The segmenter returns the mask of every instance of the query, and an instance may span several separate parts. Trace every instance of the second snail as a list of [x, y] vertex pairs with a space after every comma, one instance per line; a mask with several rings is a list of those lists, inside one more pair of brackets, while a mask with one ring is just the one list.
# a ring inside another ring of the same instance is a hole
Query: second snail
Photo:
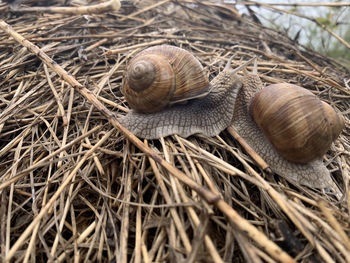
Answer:
[[[124, 74], [123, 80], [122, 91], [128, 103], [133, 109], [124, 117], [120, 119], [121, 123], [137, 136], [142, 138], [153, 139], [175, 134], [185, 137], [199, 133], [209, 136], [215, 136], [232, 124], [236, 130], [258, 154], [262, 156], [275, 172], [287, 178], [309, 186], [324, 187], [329, 186], [331, 180], [327, 168], [322, 164], [322, 158], [333, 142], [337, 138], [344, 127], [344, 118], [326, 103], [320, 100], [311, 92], [295, 85], [284, 83], [271, 85], [264, 88], [255, 68], [253, 73], [244, 72], [243, 77], [236, 74], [250, 62], [246, 63], [235, 69], [231, 68], [231, 58], [225, 68], [209, 83], [208, 78], [199, 61], [189, 52], [183, 49], [168, 45], [162, 45], [149, 48], [141, 52], [130, 61]], [[318, 176], [329, 177], [327, 182], [311, 182]]]

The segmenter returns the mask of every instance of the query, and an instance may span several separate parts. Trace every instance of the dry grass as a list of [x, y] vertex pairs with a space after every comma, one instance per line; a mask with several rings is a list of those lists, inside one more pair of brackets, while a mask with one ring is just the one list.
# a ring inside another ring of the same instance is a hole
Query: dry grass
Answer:
[[[284, 35], [265, 28], [248, 17], [241, 17], [232, 5], [222, 5], [204, 2], [195, 6], [194, 1], [140, 1], [136, 6], [125, 0], [118, 13], [109, 13], [82, 15], [35, 12], [11, 12], [6, 4], [0, 5], [0, 43], [0, 240], [1, 250], [0, 261], [23, 262], [96, 262], [288, 262], [350, 262], [349, 136], [350, 72], [332, 60], [295, 43]], [[340, 200], [323, 190], [307, 188], [267, 173], [263, 161], [254, 162], [238, 142], [232, 131], [225, 131], [215, 138], [195, 136], [185, 139], [173, 135], [160, 140], [141, 142], [117, 123], [116, 116], [124, 115], [128, 108], [119, 90], [126, 63], [134, 54], [146, 47], [162, 43], [167, 43], [186, 48], [198, 57], [212, 78], [221, 70], [230, 56], [235, 53], [235, 65], [254, 56], [258, 56], [258, 72], [266, 84], [286, 81], [302, 85], [311, 90], [344, 114], [347, 127], [324, 159], [343, 196]]]

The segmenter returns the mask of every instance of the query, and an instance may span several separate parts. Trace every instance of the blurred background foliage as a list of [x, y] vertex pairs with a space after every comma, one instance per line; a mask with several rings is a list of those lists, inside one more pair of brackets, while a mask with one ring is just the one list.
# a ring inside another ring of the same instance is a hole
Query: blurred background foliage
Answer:
[[[259, 1], [224, 1], [237, 4], [236, 6], [241, 13], [249, 13], [254, 12], [262, 24], [266, 26], [288, 34], [293, 39], [294, 39], [304, 46], [310, 48], [335, 59], [350, 70], [350, 1], [330, 0], [300, 0], [296, 1], [288, 0], [261, 0]], [[306, 6], [311, 4], [315, 6]], [[330, 6], [332, 5], [340, 5], [338, 6]]]

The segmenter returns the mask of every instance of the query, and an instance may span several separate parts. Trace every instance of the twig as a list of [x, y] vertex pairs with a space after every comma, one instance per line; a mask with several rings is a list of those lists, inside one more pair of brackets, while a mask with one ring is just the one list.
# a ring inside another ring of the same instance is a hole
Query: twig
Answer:
[[[130, 205], [126, 203], [125, 202], [122, 206], [122, 220], [120, 235], [120, 244], [119, 257], [117, 258], [117, 262], [123, 263], [127, 263], [128, 254], [127, 249], [128, 251], [128, 240], [129, 236], [130, 220], [129, 216], [130, 212]], [[125, 188], [125, 193], [123, 201], [126, 202], [130, 202], [131, 196], [132, 181], [131, 179], [134, 171], [134, 167], [130, 165], [126, 174], [124, 177], [123, 183], [125, 184], [126, 190]]]
[[348, 236], [345, 232], [342, 227], [336, 219], [328, 207], [327, 208], [324, 202], [320, 200], [319, 202], [318, 200], [318, 205], [322, 212], [325, 216], [330, 224], [339, 235], [341, 238], [348, 251], [350, 251], [350, 240]]
[[122, 21], [133, 18], [133, 17], [145, 12], [152, 9], [164, 4], [167, 2], [171, 1], [169, 0], [163, 0], [163, 1], [156, 3], [145, 8], [141, 10], [135, 12], [127, 16], [120, 19], [120, 21]]
[[239, 134], [235, 131], [233, 127], [228, 127], [227, 130], [240, 144], [246, 151], [265, 172], [266, 170], [269, 174], [270, 173], [272, 172], [267, 163], [251, 148]]
[[66, 126], [68, 125], [68, 121], [66, 116], [65, 111], [60, 98], [59, 97], [57, 92], [54, 86], [53, 85], [52, 81], [47, 68], [46, 64], [44, 64], [44, 69], [45, 73], [48, 83], [49, 86], [54, 96], [60, 112], [64, 126]]
[[[178, 230], [181, 239], [184, 245], [186, 252], [189, 254], [192, 249], [188, 236], [185, 230], [185, 228], [181, 223], [180, 217], [175, 209], [170, 209], [170, 213], [174, 221], [175, 225]], [[159, 170], [156, 165], [155, 161], [153, 159], [149, 158], [150, 163], [153, 171], [157, 180], [159, 186], [161, 190], [165, 200], [167, 204], [171, 204], [174, 203], [167, 189], [162, 176]]]
[[43, 7], [15, 8], [11, 8], [12, 13], [13, 12], [22, 12], [20, 13], [29, 12], [35, 12], [52, 13], [69, 14], [73, 15], [94, 14], [98, 14], [106, 12], [117, 12], [120, 8], [120, 1], [118, 0], [109, 0], [111, 1], [104, 2], [99, 4], [87, 6], [71, 7]]
[[[214, 243], [211, 238], [207, 233], [204, 237], [204, 241], [207, 248], [212, 258], [213, 262], [219, 263], [223, 263], [223, 259], [220, 256]], [[200, 220], [198, 215], [197, 215], [195, 210], [191, 207], [187, 207], [186, 209], [192, 220], [194, 225], [199, 229], [200, 224]], [[182, 199], [182, 203], [186, 203], [191, 201], [190, 200], [186, 194], [186, 193], [182, 185], [177, 181], [175, 182], [179, 193]], [[188, 152], [187, 153], [186, 149], [177, 135], [175, 135], [179, 144], [181, 148], [186, 154], [187, 159], [191, 159]], [[171, 143], [171, 147], [174, 153], [178, 153], [177, 149], [173, 143]], [[196, 242], [192, 242], [192, 246], [193, 248], [191, 252], [192, 253], [195, 248], [194, 244]], [[179, 162], [181, 158], [178, 155], [178, 157]], [[194, 165], [194, 161], [191, 166], [193, 167]], [[213, 192], [217, 192], [216, 188]], [[201, 243], [197, 241], [198, 244], [202, 244]], [[213, 184], [210, 181], [209, 184]], [[163, 143], [164, 139], [163, 141], [162, 139], [162, 145]], [[170, 140], [168, 140], [169, 142], [170, 144]], [[164, 150], [164, 145], [163, 148]]]
[[164, 39], [159, 39], [161, 40], [150, 41], [152, 42], [147, 42], [130, 46], [122, 48], [111, 50], [109, 50], [105, 53], [108, 55], [113, 55], [127, 51], [132, 50], [137, 48], [141, 48], [150, 46], [162, 44], [168, 42], [168, 40]]
[[[93, 221], [84, 231], [77, 239], [76, 242], [78, 245], [82, 243], [95, 229], [96, 227], [96, 221]], [[62, 262], [68, 255], [67, 251], [64, 251], [57, 259], [58, 262]]]

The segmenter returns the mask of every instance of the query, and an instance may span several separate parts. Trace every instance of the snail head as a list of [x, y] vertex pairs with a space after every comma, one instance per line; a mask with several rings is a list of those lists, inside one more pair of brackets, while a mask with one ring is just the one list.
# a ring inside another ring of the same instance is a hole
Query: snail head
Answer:
[[233, 88], [231, 87], [238, 89], [242, 87], [242, 82], [241, 78], [237, 75], [238, 72], [245, 69], [253, 60], [256, 60], [256, 56], [247, 61], [241, 65], [234, 69], [231, 67], [232, 61], [235, 55], [234, 55], [229, 58], [229, 59], [223, 71], [218, 74], [217, 77], [214, 78], [211, 83], [211, 88], [212, 92], [220, 93], [224, 90], [227, 90]]

